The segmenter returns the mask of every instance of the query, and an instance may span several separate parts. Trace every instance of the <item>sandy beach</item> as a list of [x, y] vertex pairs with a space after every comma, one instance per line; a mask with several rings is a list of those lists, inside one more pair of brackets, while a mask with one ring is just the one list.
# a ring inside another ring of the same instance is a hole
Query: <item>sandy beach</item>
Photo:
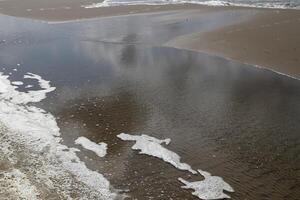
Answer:
[[[91, 0], [75, 0], [51, 1], [23, 0], [0, 1], [0, 49], [0, 199], [103, 199], [164, 199], [185, 200], [230, 198], [236, 200], [247, 199], [298, 200], [300, 196], [299, 122], [300, 118], [300, 54], [300, 11], [289, 9], [272, 9], [223, 6], [218, 7], [187, 4], [182, 5], [126, 6], [87, 9], [81, 6], [98, 2]], [[192, 189], [201, 191], [195, 194]]]
[[224, 27], [204, 33], [194, 33], [178, 38], [168, 43], [168, 45], [176, 47], [196, 50], [206, 52], [239, 61], [268, 68], [272, 70], [298, 78], [300, 77], [300, 47], [299, 49], [300, 39], [298, 36], [300, 33], [300, 12], [297, 10], [264, 10], [257, 13], [255, 17], [242, 23]]
[[[187, 30], [183, 35], [167, 38], [162, 41], [158, 40], [165, 43], [164, 45], [174, 47], [194, 50], [229, 58], [235, 60], [268, 68], [272, 70], [298, 78], [300, 75], [299, 47], [300, 43], [298, 35], [300, 34], [300, 11], [290, 9], [286, 10], [280, 9], [247, 8], [243, 7], [219, 7], [185, 4], [181, 5], [147, 6], [143, 5], [131, 6], [122, 6], [87, 9], [81, 6], [90, 5], [97, 1], [53, 1], [49, 2], [45, 0], [44, 1], [26, 0], [15, 6], [15, 1], [0, 1], [0, 12], [9, 15], [43, 20], [48, 21], [64, 21], [93, 18], [102, 17], [124, 15], [130, 15], [142, 13], [165, 12], [176, 12], [181, 16], [176, 18], [178, 23], [182, 20], [196, 20], [200, 17], [205, 18], [208, 13], [228, 12], [227, 18], [232, 21], [228, 23], [220, 23], [208, 31], [200, 28], [195, 30]], [[240, 20], [230, 18], [230, 14], [235, 15], [238, 11]], [[224, 21], [220, 17], [213, 20], [217, 21]]]

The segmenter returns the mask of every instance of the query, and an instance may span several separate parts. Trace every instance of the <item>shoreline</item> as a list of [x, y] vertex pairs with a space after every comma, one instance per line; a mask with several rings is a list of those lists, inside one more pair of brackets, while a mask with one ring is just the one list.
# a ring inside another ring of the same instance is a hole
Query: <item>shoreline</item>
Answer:
[[[156, 13], [170, 11], [188, 11], [209, 12], [221, 10], [242, 9], [253, 9], [255, 8], [237, 7], [230, 7], [210, 6], [194, 4], [185, 4], [163, 5], [141, 5], [119, 6], [106, 7], [94, 8], [85, 8], [80, 4], [81, 0], [76, 0], [77, 3], [72, 6], [68, 7], [62, 5], [57, 7], [43, 7], [43, 5], [35, 5], [28, 8], [23, 6], [16, 8], [12, 8], [12, 3], [0, 2], [0, 13], [5, 15], [24, 18], [34, 19], [53, 22], [66, 21], [72, 21], [77, 20], [98, 18], [118, 16], [138, 14]], [[29, 4], [34, 0], [28, 0]], [[263, 7], [258, 9], [264, 9]]]
[[[172, 36], [166, 39], [148, 42], [149, 45], [157, 46], [157, 42], [160, 46], [166, 46], [202, 52], [249, 64], [258, 66], [299, 79], [300, 77], [300, 38], [296, 36], [300, 34], [300, 10], [292, 9], [276, 9], [247, 7], [227, 6], [210, 6], [195, 4], [153, 5], [116, 6], [112, 7], [92, 8], [81, 8], [82, 0], [73, 1], [74, 8], [66, 9], [51, 9], [50, 4], [48, 9], [27, 11], [21, 6], [17, 8], [10, 9], [8, 2], [5, 9], [0, 10], [4, 15], [41, 20], [50, 24], [55, 24], [73, 22], [79, 22], [83, 20], [93, 20], [99, 18], [148, 15], [152, 19], [154, 14], [178, 13], [180, 20], [192, 20], [196, 21], [203, 16], [224, 12], [234, 13], [241, 12], [242, 20], [231, 19], [226, 16], [230, 22], [223, 24], [218, 24], [210, 30], [186, 30], [184, 34], [180, 35]], [[153, 23], [154, 25], [158, 24], [165, 19], [162, 17]], [[215, 18], [216, 23], [222, 20]], [[63, 8], [64, 2], [58, 8]], [[0, 2], [0, 8], [2, 6], [4, 2]], [[40, 5], [35, 5], [36, 9]], [[36, 0], [27, 0], [31, 2]], [[29, 2], [28, 6], [32, 6]]]
[[[224, 11], [251, 10], [255, 11], [278, 10], [290, 10], [292, 11], [297, 9], [270, 8], [258, 7], [234, 6], [231, 5], [227, 6], [219, 6], [196, 4], [187, 3], [181, 4], [150, 5], [137, 5], [102, 7], [88, 8], [82, 7], [85, 5], [96, 1], [94, 0], [90, 0], [86, 1], [82, 0], [76, 0], [72, 3], [68, 2], [68, 5], [66, 2], [58, 3], [54, 4], [53, 6], [37, 2], [34, 2], [37, 0], [27, 0], [23, 2], [25, 5], [22, 4], [17, 6], [13, 6], [14, 1], [6, 1], [0, 2], [0, 13], [5, 15], [24, 18], [33, 19], [52, 22], [67, 21], [74, 21], [86, 19], [90, 19], [108, 17], [121, 16], [126, 15], [141, 14], [156, 13], [170, 11], [178, 12], [179, 11], [193, 11], [201, 13], [210, 12]], [[59, 0], [54, 0], [55, 3]]]
[[223, 56], [221, 56], [217, 54], [210, 53], [205, 51], [189, 49], [190, 48], [185, 48], [173, 46], [166, 46], [164, 47], [172, 48], [180, 50], [182, 50], [182, 49], [187, 51], [198, 52], [202, 54], [211, 55], [209, 56], [214, 56], [226, 59], [226, 60], [233, 61], [240, 64], [246, 65], [248, 67], [252, 67], [264, 70], [269, 71], [276, 74], [293, 79], [294, 80], [300, 81], [300, 77], [295, 76], [283, 73], [279, 71], [273, 70], [272, 67], [268, 66], [255, 65], [255, 64], [245, 62], [238, 60], [233, 59], [229, 57]]
[[296, 36], [300, 34], [300, 11], [281, 11], [275, 10], [270, 12], [259, 13], [254, 18], [250, 18], [243, 22], [202, 33], [194, 33], [176, 38], [166, 43], [166, 45], [183, 49], [188, 49], [215, 55], [249, 64], [258, 66], [299, 79], [300, 77], [300, 61], [299, 57], [300, 53], [300, 38]]

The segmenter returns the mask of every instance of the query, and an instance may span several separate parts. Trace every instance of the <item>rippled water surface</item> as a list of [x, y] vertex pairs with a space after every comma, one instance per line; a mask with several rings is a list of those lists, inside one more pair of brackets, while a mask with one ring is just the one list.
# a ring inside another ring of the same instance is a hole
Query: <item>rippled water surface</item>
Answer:
[[[131, 150], [132, 143], [122, 141], [115, 136], [122, 132], [133, 134], [146, 134], [159, 138], [171, 138], [172, 141], [168, 148], [181, 156], [182, 160], [195, 168], [206, 170], [225, 179], [237, 191], [230, 196], [235, 200], [248, 199], [284, 199], [295, 200], [300, 199], [300, 82], [269, 71], [211, 56], [188, 51], [152, 46], [141, 41], [141, 36], [150, 39], [136, 29], [136, 25], [143, 22], [143, 18], [136, 18], [126, 21], [126, 17], [106, 19], [103, 23], [99, 20], [86, 22], [59, 24], [49, 24], [6, 17], [1, 17], [0, 27], [8, 27], [0, 32], [0, 64], [2, 71], [6, 74], [12, 73], [11, 80], [21, 80], [26, 72], [36, 73], [48, 80], [57, 88], [49, 97], [36, 105], [51, 113], [56, 117], [64, 139], [65, 144], [79, 148], [73, 141], [80, 136], [84, 136], [96, 142], [106, 142], [108, 146], [108, 155], [102, 159], [83, 149], [79, 154], [91, 169], [99, 171], [107, 177], [115, 188], [127, 191], [131, 199], [197, 199], [191, 195], [191, 191], [181, 189], [182, 184], [176, 178], [182, 177], [188, 180], [202, 180], [198, 175], [190, 177], [187, 173], [179, 171], [163, 161]], [[173, 32], [172, 26], [169, 31], [157, 32], [161, 37]], [[116, 23], [123, 24], [123, 32], [117, 31]], [[25, 86], [20, 86], [19, 90], [26, 91]]]

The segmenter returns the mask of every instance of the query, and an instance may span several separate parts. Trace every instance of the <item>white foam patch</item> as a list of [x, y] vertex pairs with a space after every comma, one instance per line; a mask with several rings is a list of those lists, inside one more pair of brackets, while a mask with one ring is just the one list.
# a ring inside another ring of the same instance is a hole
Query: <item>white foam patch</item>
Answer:
[[191, 168], [191, 166], [185, 163], [180, 162], [180, 156], [173, 152], [160, 145], [164, 143], [168, 145], [170, 143], [170, 139], [161, 140], [147, 135], [131, 135], [123, 133], [122, 133], [116, 136], [125, 141], [136, 141], [136, 142], [132, 147], [132, 149], [136, 150], [140, 150], [140, 154], [145, 154], [159, 158], [179, 169], [182, 170], [186, 170], [194, 174], [198, 173], [197, 172]]
[[[131, 135], [122, 133], [116, 136], [123, 140], [128, 141], [137, 141], [132, 147], [132, 149], [137, 150], [141, 150], [139, 154], [145, 154], [159, 158], [181, 170], [186, 170], [194, 174], [198, 173], [192, 169], [190, 165], [180, 162], [180, 156], [173, 152], [160, 145], [164, 143], [168, 145], [170, 143], [170, 139], [161, 140], [147, 135]], [[181, 178], [177, 179], [186, 185], [181, 188], [187, 189], [191, 189], [196, 190], [192, 194], [202, 199], [208, 200], [217, 199], [230, 198], [230, 196], [224, 193], [224, 190], [230, 192], [234, 192], [234, 189], [220, 177], [216, 176], [211, 176], [211, 174], [202, 170], [198, 170], [199, 174], [201, 174], [205, 179], [201, 181], [189, 182]]]
[[34, 86], [32, 85], [26, 85], [25, 88], [32, 88]]
[[[95, 192], [103, 199], [114, 199], [117, 194], [110, 192], [110, 183], [103, 175], [97, 172], [89, 170], [83, 162], [76, 155], [76, 149], [73, 149], [61, 144], [60, 130], [55, 120], [54, 116], [44, 110], [28, 104], [31, 102], [38, 102], [46, 98], [46, 94], [54, 90], [56, 88], [50, 86], [49, 81], [43, 80], [39, 75], [29, 73], [23, 77], [38, 80], [39, 86], [43, 89], [35, 91], [30, 91], [26, 93], [17, 91], [15, 86], [12, 85], [7, 76], [0, 73], [0, 120], [10, 132], [17, 133], [8, 135], [15, 142], [19, 141], [24, 146], [34, 152], [46, 152], [47, 154], [41, 157], [54, 159], [54, 161], [44, 161], [45, 168], [53, 168], [57, 171], [51, 174], [59, 174], [66, 170], [67, 172], [66, 176], [72, 178], [88, 187], [91, 191], [86, 194], [91, 194]], [[50, 179], [48, 179], [50, 186], [56, 184]], [[52, 165], [56, 162], [55, 166]]]
[[18, 86], [23, 85], [23, 82], [21, 81], [13, 81], [12, 84]]
[[86, 149], [92, 151], [97, 155], [100, 157], [104, 157], [107, 153], [107, 144], [102, 142], [98, 144], [91, 141], [88, 138], [84, 137], [79, 137], [79, 138], [75, 140], [75, 144], [79, 144], [80, 145]]
[[189, 182], [179, 177], [179, 181], [186, 185], [181, 188], [188, 189], [193, 189], [194, 191], [192, 194], [196, 196], [201, 199], [207, 200], [218, 199], [230, 198], [230, 196], [224, 193], [224, 191], [233, 192], [234, 192], [234, 189], [220, 177], [216, 176], [212, 176], [210, 173], [200, 170], [197, 171], [206, 179], [202, 180], [203, 181]]
[[30, 73], [29, 73], [23, 77], [25, 78], [32, 79], [36, 79], [42, 89], [42, 90], [31, 91], [25, 92], [27, 93], [17, 91], [15, 86], [12, 85], [8, 79], [8, 76], [6, 76], [1, 73], [0, 74], [0, 87], [1, 99], [9, 100], [9, 102], [16, 104], [26, 104], [32, 102], [38, 102], [46, 98], [46, 94], [55, 90], [55, 87], [51, 87], [48, 81], [43, 80], [39, 75], [37, 75]]

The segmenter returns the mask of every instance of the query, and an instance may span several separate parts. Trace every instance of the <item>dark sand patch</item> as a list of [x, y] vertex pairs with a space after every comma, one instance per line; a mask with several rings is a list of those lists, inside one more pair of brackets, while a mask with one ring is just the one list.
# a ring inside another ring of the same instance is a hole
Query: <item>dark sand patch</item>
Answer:
[[262, 12], [258, 13], [256, 17], [238, 24], [228, 26], [204, 33], [195, 33], [178, 38], [168, 43], [168, 45], [177, 47], [202, 51], [244, 62], [265, 67], [300, 79], [300, 10], [265, 10]]

